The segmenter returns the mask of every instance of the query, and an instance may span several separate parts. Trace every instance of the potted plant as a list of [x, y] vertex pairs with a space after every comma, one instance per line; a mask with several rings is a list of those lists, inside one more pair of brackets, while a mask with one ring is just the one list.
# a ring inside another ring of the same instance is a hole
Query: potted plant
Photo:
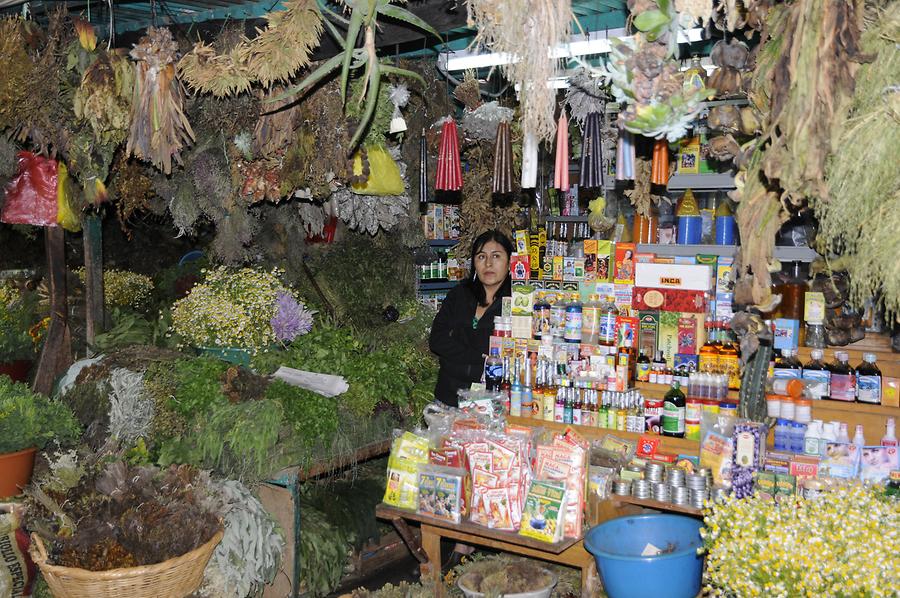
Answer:
[[27, 378], [41, 339], [44, 323], [37, 314], [37, 296], [30, 292], [24, 294], [11, 285], [0, 285], [0, 375], [6, 375], [17, 381], [24, 382]]
[[226, 360], [247, 365], [251, 354], [280, 342], [288, 342], [311, 329], [313, 312], [307, 309], [290, 288], [280, 281], [281, 272], [277, 269], [268, 272], [250, 268], [232, 269], [222, 266], [210, 271], [204, 271], [205, 279], [194, 287], [188, 296], [175, 302], [172, 313], [173, 329], [187, 344]]
[[75, 442], [80, 436], [80, 428], [70, 409], [61, 402], [33, 392], [24, 384], [16, 382], [5, 376], [0, 376], [0, 498], [18, 494], [20, 488], [28, 484], [30, 479], [36, 450], [42, 449], [52, 440], [64, 445]]

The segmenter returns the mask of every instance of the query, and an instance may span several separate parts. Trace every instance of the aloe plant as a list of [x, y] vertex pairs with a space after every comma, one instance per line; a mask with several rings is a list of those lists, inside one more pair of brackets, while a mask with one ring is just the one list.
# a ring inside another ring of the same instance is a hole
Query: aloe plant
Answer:
[[[340, 67], [340, 85], [342, 102], [346, 103], [350, 72], [364, 67], [364, 84], [358, 102], [366, 102], [360, 122], [352, 138], [349, 149], [351, 153], [361, 141], [375, 111], [382, 75], [394, 75], [412, 78], [424, 84], [424, 80], [416, 73], [390, 65], [378, 58], [375, 43], [375, 33], [379, 16], [401, 21], [420, 29], [440, 39], [440, 34], [421, 18], [393, 2], [403, 3], [407, 0], [341, 0], [350, 11], [349, 20], [327, 8], [322, 0], [318, 0], [317, 5], [322, 16], [326, 29], [342, 48], [342, 52], [326, 61], [301, 81], [270, 101], [274, 102], [295, 97], [320, 81]], [[346, 28], [346, 36], [341, 36], [336, 24]], [[360, 32], [364, 33], [361, 47], [356, 47]]]

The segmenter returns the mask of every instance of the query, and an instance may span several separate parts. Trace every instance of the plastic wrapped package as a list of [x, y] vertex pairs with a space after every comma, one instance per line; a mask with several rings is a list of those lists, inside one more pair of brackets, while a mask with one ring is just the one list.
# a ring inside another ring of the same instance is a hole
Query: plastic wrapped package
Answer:
[[58, 174], [57, 161], [24, 151], [18, 153], [18, 175], [7, 184], [4, 203], [0, 218], [4, 222], [10, 224], [26, 224], [38, 226], [57, 226], [58, 205], [57, 184]]

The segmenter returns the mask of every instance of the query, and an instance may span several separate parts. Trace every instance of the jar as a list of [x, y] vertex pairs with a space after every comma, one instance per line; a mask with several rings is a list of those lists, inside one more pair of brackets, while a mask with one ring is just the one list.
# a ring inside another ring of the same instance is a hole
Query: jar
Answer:
[[812, 348], [824, 349], [826, 345], [826, 332], [824, 324], [808, 322], [806, 326], [805, 341], [805, 346]]
[[796, 415], [796, 409], [795, 400], [790, 397], [782, 397], [781, 404], [780, 417], [787, 420], [794, 420]]
[[812, 403], [811, 400], [805, 399], [794, 399], [795, 409], [795, 413], [794, 420], [800, 423], [809, 424], [812, 419], [811, 414]]
[[781, 402], [783, 397], [776, 395], [766, 395], [767, 415], [770, 417], [777, 418], [781, 418]]

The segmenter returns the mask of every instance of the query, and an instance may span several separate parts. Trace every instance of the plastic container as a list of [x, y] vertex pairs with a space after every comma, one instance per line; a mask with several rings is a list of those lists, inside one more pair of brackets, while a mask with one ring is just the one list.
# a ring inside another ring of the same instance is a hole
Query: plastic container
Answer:
[[[699, 533], [702, 520], [671, 514], [646, 514], [609, 520], [589, 530], [584, 539], [584, 548], [594, 556], [604, 589], [610, 598], [693, 598], [700, 593], [703, 558], [696, 553], [702, 542]], [[674, 547], [673, 551], [653, 556], [641, 556], [649, 544], [661, 548]]]
[[[558, 578], [556, 574], [550, 571], [545, 569], [545, 573], [551, 576], [551, 582], [548, 587], [533, 591], [516, 593], [509, 593], [503, 594], [503, 598], [549, 598], [553, 589], [557, 584]], [[466, 574], [459, 578], [457, 584], [467, 598], [484, 598], [485, 594], [471, 589], [466, 584], [470, 574]]]
[[21, 489], [29, 484], [33, 470], [36, 448], [29, 448], [17, 452], [0, 454], [0, 499], [14, 496], [21, 493]]
[[770, 417], [777, 418], [781, 418], [781, 402], [784, 397], [777, 395], [766, 395], [767, 415]]
[[803, 424], [809, 424], [812, 419], [812, 401], [808, 399], [797, 399], [794, 401], [795, 407], [795, 411], [794, 420]]

